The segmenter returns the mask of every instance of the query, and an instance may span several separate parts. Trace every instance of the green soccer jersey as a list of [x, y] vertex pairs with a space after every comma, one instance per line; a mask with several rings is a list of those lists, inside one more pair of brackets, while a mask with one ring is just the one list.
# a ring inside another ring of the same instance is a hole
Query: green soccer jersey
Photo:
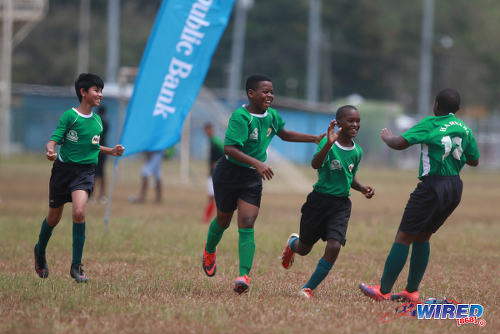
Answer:
[[[353, 142], [353, 147], [344, 147], [337, 142], [335, 142], [328, 153], [321, 167], [317, 170], [318, 174], [318, 181], [313, 187], [315, 191], [339, 197], [346, 197], [350, 196], [350, 190], [353, 179], [357, 171], [363, 152], [361, 148]], [[317, 149], [316, 154], [324, 147], [327, 141], [325, 136], [320, 142]]]
[[50, 139], [61, 145], [58, 155], [58, 159], [63, 162], [67, 162], [83, 164], [97, 164], [100, 147], [100, 136], [103, 130], [101, 118], [97, 114], [93, 113], [86, 115], [79, 112], [73, 108], [64, 112], [60, 119], [57, 127]]
[[479, 159], [479, 151], [472, 130], [461, 120], [457, 118], [451, 113], [444, 116], [430, 116], [423, 119], [417, 124], [401, 135], [411, 145], [421, 143], [421, 149], [419, 171], [419, 178], [428, 175], [432, 175], [449, 176], [458, 175], [467, 160], [475, 161]]
[[[260, 161], [264, 162], [267, 157], [267, 149], [273, 137], [282, 131], [285, 123], [275, 109], [270, 108], [263, 114], [252, 114], [245, 107], [240, 107], [231, 115], [225, 137], [224, 145], [234, 145], [239, 147], [242, 152]], [[250, 167], [250, 165], [241, 162], [229, 157], [228, 160], [235, 164], [246, 167]]]

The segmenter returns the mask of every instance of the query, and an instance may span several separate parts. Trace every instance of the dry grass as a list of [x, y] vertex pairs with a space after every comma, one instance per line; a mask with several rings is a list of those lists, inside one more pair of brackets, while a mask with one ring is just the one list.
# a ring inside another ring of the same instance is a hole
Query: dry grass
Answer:
[[[373, 302], [362, 295], [357, 287], [360, 282], [377, 282], [406, 202], [417, 181], [415, 173], [361, 166], [359, 180], [376, 187], [376, 197], [368, 201], [357, 193], [352, 195], [353, 209], [346, 244], [329, 276], [316, 291], [314, 301], [304, 301], [294, 295], [309, 277], [322, 253], [324, 244], [318, 243], [309, 256], [298, 258], [289, 272], [281, 268], [278, 261], [284, 242], [290, 233], [298, 230], [299, 211], [306, 194], [287, 191], [278, 177], [266, 185], [261, 213], [256, 225], [257, 248], [252, 275], [252, 289], [247, 295], [237, 296], [232, 290], [232, 282], [237, 273], [237, 229], [232, 225], [219, 246], [217, 276], [208, 279], [201, 269], [201, 251], [208, 227], [199, 222], [205, 201], [204, 187], [205, 163], [192, 166], [192, 184], [180, 185], [176, 162], [165, 163], [166, 199], [163, 205], [130, 205], [126, 198], [138, 190], [140, 161], [121, 162], [116, 185], [109, 234], [105, 234], [103, 219], [106, 207], [98, 204], [89, 205], [87, 211], [87, 239], [84, 255], [85, 268], [90, 278], [89, 284], [75, 284], [68, 275], [71, 258], [71, 218], [69, 205], [49, 244], [48, 259], [51, 271], [48, 279], [40, 280], [33, 271], [32, 248], [36, 242], [41, 222], [46, 213], [50, 164], [41, 157], [27, 156], [0, 162], [0, 332], [17, 333], [67, 333], [77, 329], [89, 333], [217, 333], [239, 332], [244, 333], [394, 333], [499, 332], [500, 246], [498, 239], [500, 230], [498, 209], [500, 178], [498, 174], [467, 170], [463, 176], [465, 186], [462, 204], [431, 242], [431, 259], [421, 287], [422, 297], [448, 297], [464, 303], [481, 303], [485, 309], [486, 328], [465, 325], [458, 329], [452, 320], [418, 320], [407, 317], [384, 324], [377, 323], [381, 313], [388, 312], [398, 304]], [[405, 268], [394, 288], [404, 288], [407, 272]]]

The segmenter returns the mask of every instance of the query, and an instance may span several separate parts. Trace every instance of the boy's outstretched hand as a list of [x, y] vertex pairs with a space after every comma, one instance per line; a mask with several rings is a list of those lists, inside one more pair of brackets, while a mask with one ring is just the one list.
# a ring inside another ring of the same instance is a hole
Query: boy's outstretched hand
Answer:
[[122, 145], [115, 145], [112, 150], [112, 152], [111, 150], [113, 156], [122, 156], [123, 153], [125, 149]]
[[366, 186], [361, 189], [361, 193], [368, 199], [372, 198], [375, 192], [374, 190], [375, 189], [370, 186]]
[[332, 120], [329, 125], [327, 132], [328, 136], [327, 139], [329, 144], [333, 144], [338, 138], [339, 134], [342, 129], [343, 128], [339, 127], [336, 133], [335, 130], [335, 126], [339, 124], [335, 121], [337, 120]]
[[54, 152], [54, 149], [51, 149], [49, 148], [46, 153], [46, 156], [49, 161], [54, 161], [57, 157], [57, 153]]

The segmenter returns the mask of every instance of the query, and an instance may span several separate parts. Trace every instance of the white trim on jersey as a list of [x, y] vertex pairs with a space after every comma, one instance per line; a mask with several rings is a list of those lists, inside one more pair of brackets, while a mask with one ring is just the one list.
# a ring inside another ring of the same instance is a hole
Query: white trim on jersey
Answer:
[[430, 163], [428, 153], [428, 145], [424, 144], [422, 144], [422, 155], [421, 159], [422, 165], [422, 176], [426, 176], [430, 171]]
[[80, 113], [77, 109], [73, 107], [72, 110], [73, 110], [80, 116], [84, 118], [88, 118], [92, 117], [94, 113], [91, 110], [91, 113], [87, 115], [85, 114]]

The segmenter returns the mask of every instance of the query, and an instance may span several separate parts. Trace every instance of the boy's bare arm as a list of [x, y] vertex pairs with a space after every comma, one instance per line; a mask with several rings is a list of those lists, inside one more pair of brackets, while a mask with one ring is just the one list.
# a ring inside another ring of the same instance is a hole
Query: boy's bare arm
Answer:
[[401, 136], [396, 136], [392, 134], [391, 130], [385, 128], [381, 130], [381, 137], [384, 142], [391, 148], [397, 150], [402, 150], [407, 148], [410, 146], [407, 140], [405, 139]]
[[55, 147], [57, 143], [56, 141], [50, 140], [46, 145], [46, 156], [48, 160], [53, 161], [57, 158], [57, 153], [55, 153]]
[[319, 169], [322, 165], [325, 159], [333, 144], [338, 138], [339, 133], [341, 132], [342, 128], [339, 128], [335, 133], [335, 125], [337, 124], [335, 120], [332, 120], [330, 123], [326, 134], [328, 134], [327, 141], [320, 151], [316, 154], [314, 156], [311, 162], [312, 169]]
[[274, 175], [273, 171], [272, 171], [271, 167], [260, 161], [242, 152], [237, 146], [231, 145], [224, 145], [224, 153], [234, 159], [239, 161], [250, 165], [254, 167], [263, 178], [267, 180], [271, 180]]
[[352, 188], [362, 193], [365, 197], [369, 199], [373, 197], [375, 191], [373, 190], [375, 189], [370, 186], [365, 186], [358, 182], [359, 181], [355, 178], [357, 177], [353, 177], [353, 181], [351, 184], [351, 188]]
[[281, 139], [285, 141], [296, 142], [313, 142], [317, 144], [321, 141], [321, 139], [327, 134], [325, 133], [324, 133], [320, 135], [312, 135], [294, 131], [289, 131], [283, 128], [283, 129], [278, 135]]
[[115, 156], [122, 156], [123, 153], [125, 149], [122, 145], [115, 145], [113, 148], [100, 145], [100, 151], [101, 153]]

